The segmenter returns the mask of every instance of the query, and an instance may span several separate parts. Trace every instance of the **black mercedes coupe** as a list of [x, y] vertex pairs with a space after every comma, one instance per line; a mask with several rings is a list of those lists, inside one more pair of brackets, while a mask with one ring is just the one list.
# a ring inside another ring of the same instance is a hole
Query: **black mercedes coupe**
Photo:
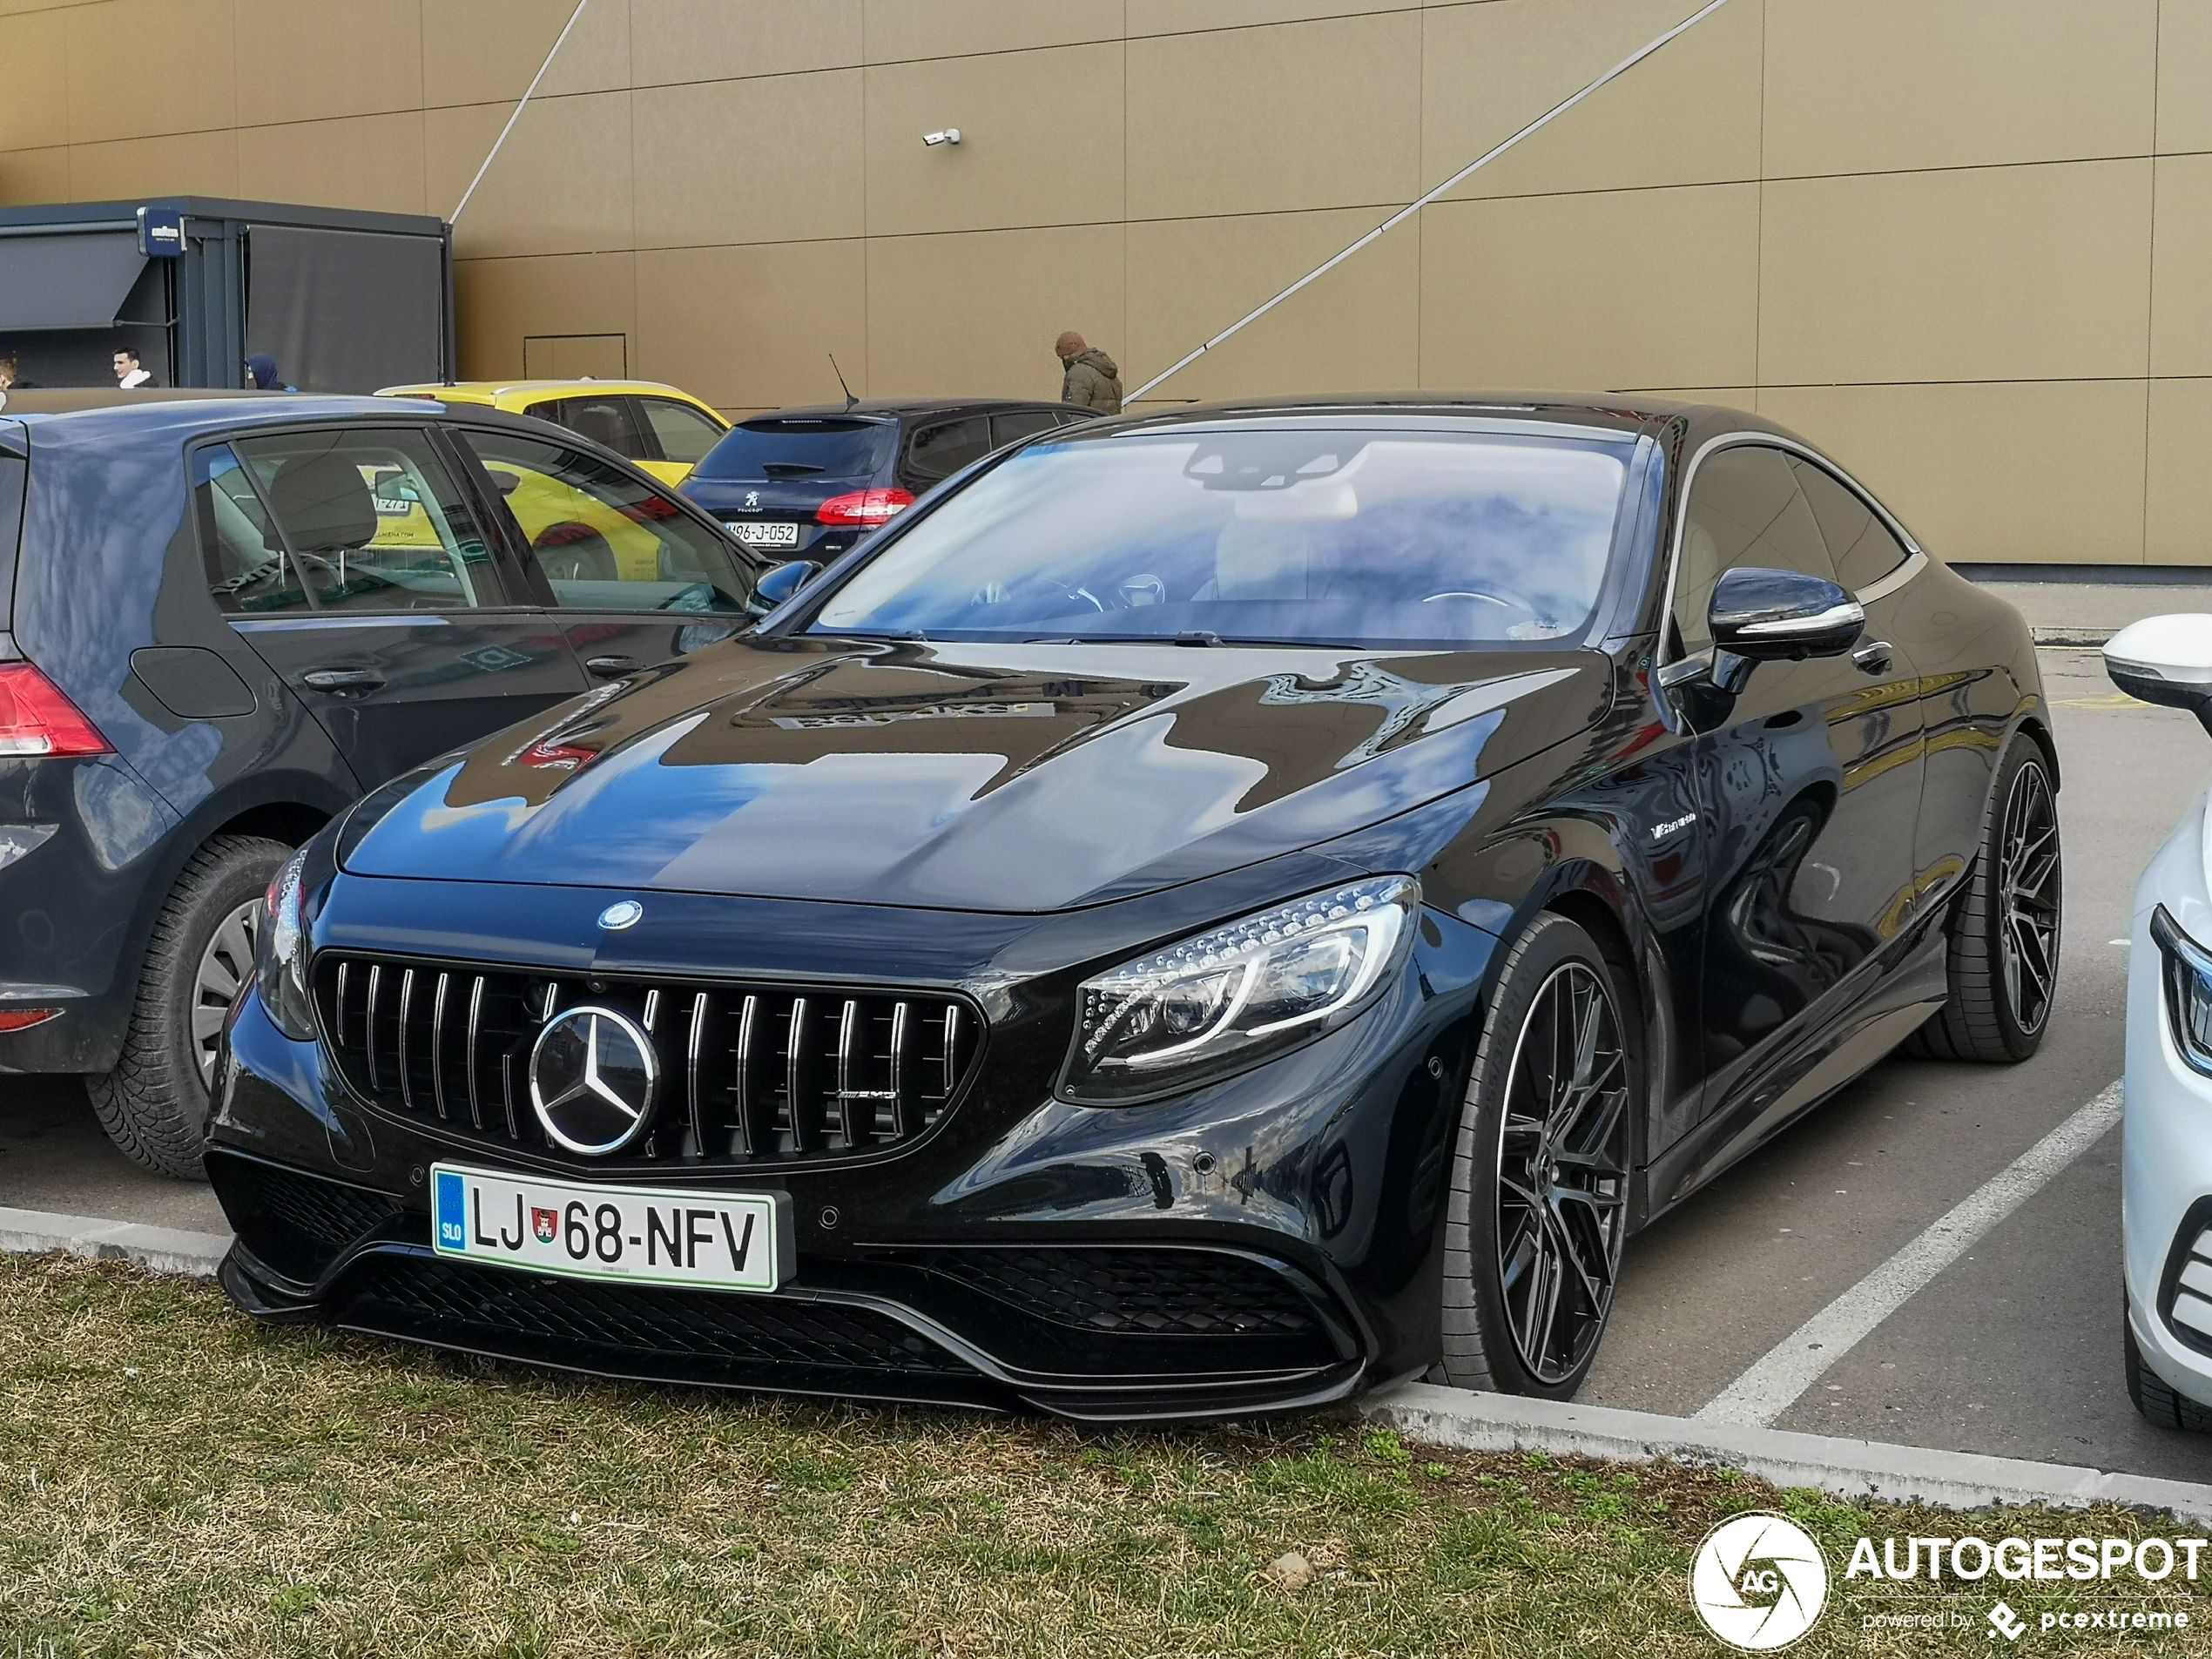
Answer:
[[1756, 416], [1637, 398], [1420, 395], [1205, 406], [1051, 432], [969, 466], [826, 570], [786, 565], [760, 579], [776, 608], [751, 632], [623, 678], [381, 788], [303, 848], [272, 884], [257, 982], [227, 1032], [206, 1163], [238, 1235], [222, 1282], [246, 1310], [606, 1376], [1125, 1418], [1216, 1416], [1321, 1403], [1407, 1376], [1562, 1398], [1592, 1365], [1628, 1238], [1903, 1042], [1928, 1055], [2002, 1063], [2033, 1053], [2051, 1013], [2060, 900], [2055, 760], [2029, 635], [2016, 613], [1945, 569], [1834, 462]]

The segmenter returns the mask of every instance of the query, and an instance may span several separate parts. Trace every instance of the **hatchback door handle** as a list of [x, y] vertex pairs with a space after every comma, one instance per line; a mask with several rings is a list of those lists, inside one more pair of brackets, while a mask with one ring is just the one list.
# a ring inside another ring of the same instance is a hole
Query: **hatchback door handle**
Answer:
[[588, 671], [596, 677], [613, 678], [632, 671], [639, 666], [637, 660], [633, 658], [624, 656], [597, 656], [584, 659], [584, 665]]
[[1885, 672], [1892, 665], [1892, 648], [1889, 642], [1878, 640], [1861, 644], [1851, 652], [1851, 658], [1858, 667], [1869, 674]]
[[308, 671], [302, 675], [303, 684], [319, 691], [339, 692], [352, 691], [370, 691], [380, 689], [386, 684], [385, 678], [375, 671], [363, 668], [333, 668]]

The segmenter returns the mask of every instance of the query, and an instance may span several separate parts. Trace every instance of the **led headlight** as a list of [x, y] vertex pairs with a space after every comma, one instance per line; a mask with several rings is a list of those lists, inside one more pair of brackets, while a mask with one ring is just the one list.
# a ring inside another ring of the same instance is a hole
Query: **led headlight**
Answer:
[[1394, 875], [1367, 879], [1315, 894], [1215, 928], [1088, 980], [1079, 988], [1079, 1025], [1059, 1090], [1062, 1098], [1087, 1104], [1125, 1104], [1175, 1093], [1223, 1077], [1308, 1042], [1354, 1017], [1379, 995], [1411, 946], [1420, 887], [1410, 876]]
[[2212, 1076], [2212, 952], [2183, 931], [2162, 905], [2154, 910], [2149, 930], [2161, 954], [2163, 987], [2168, 1022], [2175, 1045], [2184, 1061], [2196, 1072]]
[[303, 911], [303, 880], [309, 849], [304, 847], [281, 867], [267, 888], [266, 919], [258, 952], [257, 986], [271, 1018], [286, 1035], [298, 1040], [311, 1040], [314, 1034], [307, 978], [309, 938]]

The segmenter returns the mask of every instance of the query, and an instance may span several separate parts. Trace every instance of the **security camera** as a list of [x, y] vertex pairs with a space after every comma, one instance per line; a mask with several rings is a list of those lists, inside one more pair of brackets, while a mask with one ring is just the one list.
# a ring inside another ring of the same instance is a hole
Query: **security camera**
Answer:
[[934, 147], [945, 145], [958, 145], [961, 141], [961, 132], [957, 127], [952, 127], [924, 134], [922, 139], [925, 146]]

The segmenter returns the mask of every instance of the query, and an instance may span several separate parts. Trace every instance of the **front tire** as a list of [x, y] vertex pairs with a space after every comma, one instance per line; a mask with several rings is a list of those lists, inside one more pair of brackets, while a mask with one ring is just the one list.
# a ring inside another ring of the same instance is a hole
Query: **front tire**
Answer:
[[198, 850], [186, 865], [157, 919], [142, 968], [130, 1026], [115, 1069], [85, 1080], [95, 1114], [108, 1136], [125, 1154], [148, 1170], [180, 1179], [204, 1179], [202, 1158], [216, 1050], [230, 1005], [250, 981], [266, 890], [293, 850], [273, 840], [219, 835]]
[[2000, 761], [1976, 861], [1946, 920], [1948, 997], [1939, 1011], [1908, 1039], [1907, 1052], [1930, 1059], [2013, 1064], [2030, 1057], [2040, 1045], [2055, 1000], [2062, 899], [2062, 866], [2054, 786], [2048, 759], [2033, 738], [2016, 734]]
[[1641, 1035], [1624, 974], [1582, 927], [1563, 915], [1544, 913], [1511, 948], [1485, 1020], [1457, 1133], [1446, 1224], [1440, 1380], [1459, 1386], [1560, 1399], [1572, 1397], [1588, 1372], [1609, 1315], [1626, 1229], [1634, 1101], [1641, 1098]]
[[2212, 1432], [2212, 1409], [2178, 1393], [2144, 1365], [2123, 1307], [2123, 1355], [2126, 1383], [2130, 1399], [2141, 1415], [2160, 1428], [2196, 1433]]

